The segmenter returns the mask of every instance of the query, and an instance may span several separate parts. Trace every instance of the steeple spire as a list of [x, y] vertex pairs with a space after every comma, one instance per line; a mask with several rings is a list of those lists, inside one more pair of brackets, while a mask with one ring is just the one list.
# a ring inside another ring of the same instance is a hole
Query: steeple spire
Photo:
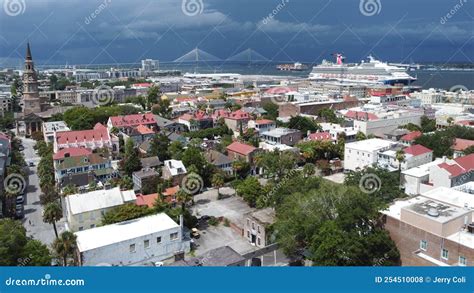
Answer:
[[26, 59], [28, 60], [32, 60], [32, 58], [30, 46], [29, 41], [27, 44]]

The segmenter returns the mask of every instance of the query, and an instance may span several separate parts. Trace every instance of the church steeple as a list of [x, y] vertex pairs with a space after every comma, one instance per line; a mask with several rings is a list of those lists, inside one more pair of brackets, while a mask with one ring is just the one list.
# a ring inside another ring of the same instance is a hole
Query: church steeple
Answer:
[[23, 111], [24, 115], [41, 112], [41, 103], [38, 86], [39, 86], [35, 69], [34, 68], [34, 63], [32, 59], [31, 50], [29, 42], [28, 41], [26, 50], [25, 65], [23, 75], [23, 98], [24, 106]]
[[24, 59], [28, 60], [32, 60], [32, 56], [29, 42], [27, 43], [26, 58]]

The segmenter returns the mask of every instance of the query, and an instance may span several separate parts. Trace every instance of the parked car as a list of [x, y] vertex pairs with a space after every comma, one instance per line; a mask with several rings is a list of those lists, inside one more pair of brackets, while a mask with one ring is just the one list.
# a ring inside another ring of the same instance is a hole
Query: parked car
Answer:
[[206, 221], [210, 219], [210, 216], [206, 215], [204, 215], [200, 217], [201, 222], [202, 221]]
[[16, 204], [23, 204], [24, 202], [24, 196], [22, 195], [20, 195], [16, 197]]
[[18, 219], [22, 219], [24, 216], [24, 208], [23, 204], [18, 204], [16, 205], [15, 214], [15, 218]]
[[196, 228], [192, 228], [191, 233], [192, 238], [198, 239], [199, 237], [200, 239], [200, 233], [198, 229]]

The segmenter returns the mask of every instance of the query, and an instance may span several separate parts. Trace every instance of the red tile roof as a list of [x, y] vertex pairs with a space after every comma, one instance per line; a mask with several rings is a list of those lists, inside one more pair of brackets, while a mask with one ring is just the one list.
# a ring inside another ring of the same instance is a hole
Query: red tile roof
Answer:
[[308, 139], [314, 141], [318, 141], [331, 140], [331, 136], [329, 132], [317, 132], [315, 133], [311, 133], [308, 137]]
[[136, 129], [139, 133], [143, 135], [150, 134], [154, 134], [155, 132], [146, 126], [144, 125], [140, 125], [136, 127]]
[[406, 154], [412, 154], [410, 155], [416, 156], [431, 152], [432, 152], [432, 150], [421, 145], [413, 145], [409, 147], [408, 147], [403, 150]]
[[96, 141], [109, 140], [109, 134], [108, 130], [103, 124], [97, 123], [92, 130], [71, 131], [57, 132], [56, 135], [56, 142], [59, 144], [65, 144], [79, 142], [91, 142]]
[[135, 114], [123, 116], [116, 116], [110, 117], [111, 122], [114, 127], [118, 127], [137, 126], [142, 124], [145, 125], [156, 124], [156, 121], [153, 114], [151, 113], [146, 113], [144, 114]]
[[446, 170], [454, 177], [458, 176], [465, 173], [470, 172], [474, 169], [474, 153], [472, 154], [454, 159], [455, 163], [451, 165], [447, 163], [443, 163], [438, 165], [439, 167], [444, 169]]
[[136, 83], [138, 84], [133, 84], [133, 87], [152, 87], [153, 85], [153, 83]]
[[168, 188], [163, 191], [162, 194], [167, 197], [172, 196], [173, 196], [179, 191], [180, 187], [178, 184], [177, 186], [171, 187]]
[[197, 121], [210, 119], [211, 117], [206, 114], [206, 112], [202, 111], [198, 111], [196, 112], [191, 114], [189, 113], [184, 114], [178, 118], [186, 121], [195, 120]]
[[451, 165], [450, 165], [446, 163], [443, 163], [438, 165], [439, 167], [444, 169], [447, 171], [454, 177], [458, 176], [464, 173], [464, 169], [463, 169], [459, 166], [455, 164]]
[[462, 151], [471, 146], [474, 146], [474, 140], [470, 140], [464, 139], [456, 138], [453, 144], [452, 149], [458, 151]]
[[377, 120], [379, 119], [375, 114], [367, 112], [361, 111], [356, 111], [350, 110], [344, 115], [348, 118], [355, 119], [366, 119], [367, 116], [368, 120]]
[[466, 156], [455, 158], [457, 159], [454, 159], [457, 163], [467, 171], [469, 171], [474, 170], [474, 153]]
[[414, 131], [405, 135], [400, 138], [401, 141], [414, 141], [414, 140], [422, 135], [422, 132], [418, 131]]
[[228, 146], [227, 145], [227, 150], [233, 152], [243, 155], [245, 155], [245, 156], [251, 153], [256, 150], [256, 148], [252, 146], [245, 144], [235, 141], [237, 142], [234, 142]]
[[224, 117], [229, 117], [230, 113], [231, 112], [225, 109], [217, 109], [219, 110], [215, 110], [213, 114], [212, 113], [212, 117], [215, 119], [218, 119]]
[[138, 194], [136, 197], [136, 205], [141, 206], [145, 206], [145, 205], [151, 208], [153, 207], [155, 202], [158, 197], [158, 194], [156, 193], [152, 194], [144, 195]]
[[257, 119], [255, 122], [255, 124], [261, 125], [266, 124], [272, 124], [276, 123], [272, 120], [266, 119]]
[[90, 149], [86, 148], [70, 147], [72, 148], [68, 148], [62, 149], [57, 152], [53, 155], [53, 159], [56, 160], [62, 159], [66, 157], [67, 154], [70, 157], [82, 156], [86, 156], [92, 154], [92, 152]]
[[250, 115], [246, 112], [243, 111], [239, 109], [239, 110], [233, 112], [229, 114], [229, 116], [225, 118], [236, 120], [242, 120], [249, 119], [250, 117]]
[[197, 100], [197, 99], [193, 97], [183, 96], [179, 97], [177, 97], [176, 96], [175, 101], [180, 103], [185, 102], [192, 102]]

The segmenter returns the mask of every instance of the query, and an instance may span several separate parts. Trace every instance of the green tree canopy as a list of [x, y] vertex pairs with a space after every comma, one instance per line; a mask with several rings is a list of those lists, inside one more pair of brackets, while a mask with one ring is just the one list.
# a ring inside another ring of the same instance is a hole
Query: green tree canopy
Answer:
[[313, 120], [307, 117], [299, 116], [295, 116], [290, 118], [290, 120], [287, 125], [288, 128], [300, 130], [304, 136], [306, 136], [308, 131], [310, 132], [314, 132], [318, 130], [321, 130], [321, 127]]
[[130, 137], [126, 142], [125, 149], [125, 156], [123, 160], [121, 162], [123, 172], [127, 175], [131, 177], [133, 172], [135, 172], [141, 170], [142, 166], [139, 155], [139, 151], [138, 150], [135, 146], [133, 141]]
[[116, 207], [105, 213], [102, 220], [102, 225], [108, 225], [125, 221], [139, 218], [145, 216], [150, 215], [154, 213], [153, 209], [151, 209], [146, 206], [138, 206], [132, 203], [127, 204]]
[[277, 219], [274, 225], [275, 237], [280, 245], [288, 255], [296, 255], [301, 254], [303, 250], [308, 249], [310, 258], [315, 265], [328, 266], [340, 266], [395, 265], [399, 263], [399, 254], [395, 245], [386, 232], [382, 228], [378, 219], [380, 205], [370, 196], [364, 193], [357, 187], [339, 185], [323, 180], [318, 188], [309, 188], [301, 186], [304, 191], [290, 194], [284, 197], [282, 202], [277, 207]]
[[47, 247], [36, 240], [27, 237], [25, 228], [21, 224], [20, 222], [9, 219], [0, 219], [0, 266], [47, 266], [51, 265], [51, 256]]

